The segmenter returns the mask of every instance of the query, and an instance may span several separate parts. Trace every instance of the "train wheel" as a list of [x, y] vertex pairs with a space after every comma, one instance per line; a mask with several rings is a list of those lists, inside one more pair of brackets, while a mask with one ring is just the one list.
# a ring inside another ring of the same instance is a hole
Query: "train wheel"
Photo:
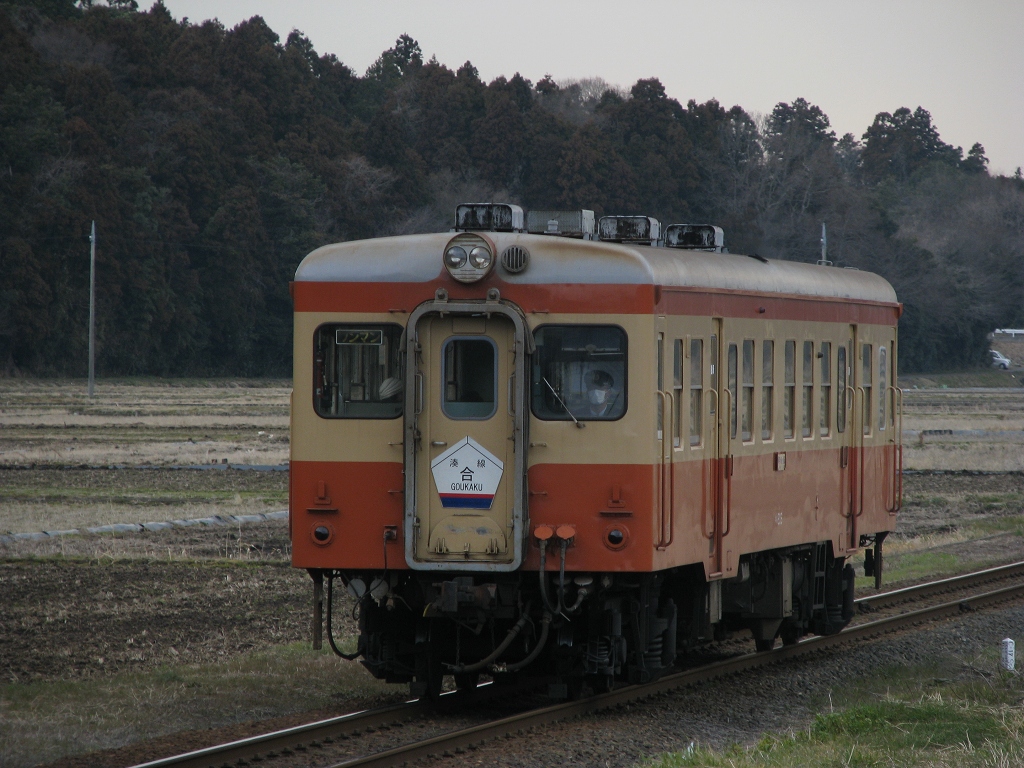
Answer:
[[799, 640], [801, 635], [799, 625], [791, 621], [784, 621], [780, 630], [780, 635], [783, 646], [788, 646], [795, 645]]
[[436, 702], [442, 692], [444, 674], [440, 659], [431, 650], [430, 644], [422, 644], [418, 649], [416, 660], [416, 688], [419, 698]]
[[456, 687], [459, 691], [473, 690], [477, 687], [479, 679], [479, 672], [454, 673], [454, 679]]
[[605, 674], [594, 674], [587, 676], [587, 682], [590, 688], [597, 694], [609, 692], [614, 688], [614, 676]]

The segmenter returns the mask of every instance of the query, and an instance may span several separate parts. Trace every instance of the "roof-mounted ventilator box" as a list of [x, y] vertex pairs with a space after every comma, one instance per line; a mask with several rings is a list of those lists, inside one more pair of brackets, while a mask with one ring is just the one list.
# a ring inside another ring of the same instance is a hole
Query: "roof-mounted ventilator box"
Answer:
[[527, 213], [526, 228], [528, 233], [546, 235], [576, 238], [588, 240], [594, 239], [595, 225], [595, 218], [593, 210], [532, 210]]
[[524, 231], [524, 216], [523, 209], [517, 205], [501, 203], [458, 204], [456, 211], [456, 231], [481, 231], [520, 232]]
[[665, 228], [665, 247], [716, 252], [720, 253], [725, 252], [724, 243], [724, 232], [722, 228], [711, 225], [693, 225], [673, 224]]
[[658, 245], [660, 240], [661, 232], [661, 226], [658, 220], [648, 216], [604, 216], [599, 221], [599, 239], [603, 241], [635, 244]]

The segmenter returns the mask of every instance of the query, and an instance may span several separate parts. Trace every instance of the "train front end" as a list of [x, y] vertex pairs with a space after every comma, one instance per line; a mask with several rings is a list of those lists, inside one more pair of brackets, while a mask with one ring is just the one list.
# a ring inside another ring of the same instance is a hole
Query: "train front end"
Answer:
[[[311, 253], [299, 268], [293, 288], [296, 315], [290, 499], [294, 565], [308, 570], [314, 581], [314, 644], [326, 624], [328, 641], [340, 654], [359, 659], [377, 678], [410, 683], [413, 695], [436, 695], [446, 674], [462, 686], [473, 686], [481, 672], [512, 674], [530, 664], [558, 674], [560, 662], [550, 648], [572, 647], [584, 601], [601, 587], [589, 573], [609, 568], [602, 558], [626, 548], [626, 528], [596, 516], [585, 534], [611, 540], [584, 559], [574, 545], [578, 532], [570, 514], [533, 527], [529, 518], [528, 458], [531, 404], [551, 411], [554, 430], [584, 433], [584, 424], [573, 414], [588, 382], [600, 375], [611, 400], [595, 408], [609, 427], [625, 413], [626, 332], [607, 323], [579, 331], [556, 323], [536, 338], [528, 315], [550, 320], [550, 288], [516, 278], [527, 268], [529, 236], [502, 233], [522, 231], [522, 212], [514, 206], [461, 206], [457, 232], [332, 245]], [[360, 625], [357, 643], [335, 636], [340, 589], [357, 601]], [[620, 654], [605, 641], [598, 674], [608, 678], [621, 670]], [[532, 367], [538, 338], [552, 350], [572, 347], [568, 357], [555, 355], [544, 370]], [[578, 661], [566, 660], [563, 677], [583, 680]], [[620, 293], [653, 295], [649, 284], [614, 288]], [[548, 640], [561, 631], [561, 644]], [[611, 439], [604, 451], [615, 454]]]

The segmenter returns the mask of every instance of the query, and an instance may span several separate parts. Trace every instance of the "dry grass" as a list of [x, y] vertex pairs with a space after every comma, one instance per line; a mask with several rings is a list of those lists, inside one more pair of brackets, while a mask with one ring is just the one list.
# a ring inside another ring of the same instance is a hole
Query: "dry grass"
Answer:
[[132, 469], [128, 470], [47, 468], [41, 469], [6, 469], [0, 466], [0, 532], [22, 532], [76, 529], [116, 523], [162, 521], [174, 519], [261, 513], [285, 509], [287, 505], [287, 473], [232, 470], [188, 470]]
[[222, 382], [206, 383], [151, 380], [140, 382], [100, 382], [93, 398], [88, 398], [84, 382], [0, 380], [0, 465], [187, 465], [229, 462], [239, 464], [284, 464], [288, 457], [290, 382]]
[[[1018, 391], [972, 391], [935, 389], [907, 390], [904, 399], [904, 466], [909, 469], [1004, 471], [1024, 470], [1024, 387]], [[920, 434], [936, 430], [953, 430], [950, 435]]]

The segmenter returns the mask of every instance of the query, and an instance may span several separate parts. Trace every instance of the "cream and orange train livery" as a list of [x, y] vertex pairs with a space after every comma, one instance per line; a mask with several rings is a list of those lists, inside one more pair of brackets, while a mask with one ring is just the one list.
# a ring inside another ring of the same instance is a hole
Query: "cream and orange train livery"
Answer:
[[[866, 548], [865, 570], [881, 583], [881, 541], [894, 528], [901, 501], [900, 391], [896, 386], [897, 321], [901, 308], [888, 282], [870, 272], [727, 253], [716, 226], [661, 225], [649, 216], [604, 217], [595, 229], [591, 211], [531, 211], [504, 204], [459, 205], [455, 231], [327, 245], [306, 256], [295, 274], [290, 519], [294, 566], [309, 570], [314, 582], [314, 642], [321, 637], [324, 580], [330, 646], [388, 681], [410, 683], [414, 695], [436, 696], [447, 674], [461, 687], [474, 686], [481, 672], [504, 680], [521, 670], [553, 675], [554, 697], [656, 677], [689, 647], [749, 629], [759, 649], [842, 628], [852, 616], [854, 573], [846, 558]], [[359, 605], [360, 636], [351, 654], [340, 651], [331, 632], [332, 587], [338, 578]]]

